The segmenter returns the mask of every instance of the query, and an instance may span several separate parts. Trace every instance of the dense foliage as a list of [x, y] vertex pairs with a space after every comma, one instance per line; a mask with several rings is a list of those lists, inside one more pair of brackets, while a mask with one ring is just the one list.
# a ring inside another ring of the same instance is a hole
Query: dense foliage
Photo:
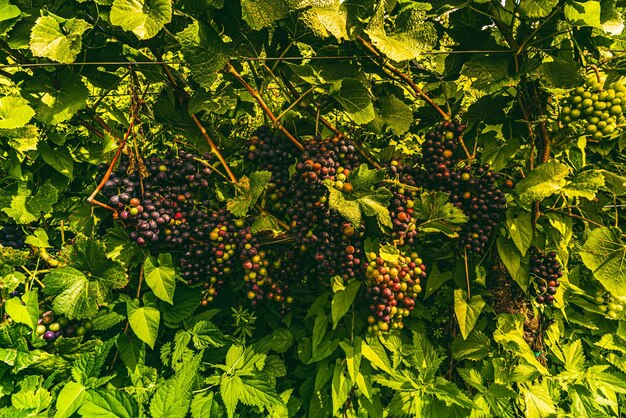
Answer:
[[622, 416], [626, 397], [626, 236], [625, 81], [623, 2], [615, 0], [521, 0], [517, 1], [303, 0], [0, 0], [0, 416], [214, 417], [226, 416], [317, 417], [595, 417]]

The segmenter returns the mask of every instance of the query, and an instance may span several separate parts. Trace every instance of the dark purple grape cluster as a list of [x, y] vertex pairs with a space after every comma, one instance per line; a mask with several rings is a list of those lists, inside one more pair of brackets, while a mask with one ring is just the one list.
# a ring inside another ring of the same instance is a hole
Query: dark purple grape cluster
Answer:
[[423, 181], [431, 188], [436, 188], [445, 187], [451, 177], [453, 168], [457, 161], [455, 157], [456, 152], [459, 142], [459, 138], [465, 130], [465, 125], [455, 121], [445, 121], [435, 126], [435, 128], [427, 133], [422, 148], [422, 163], [425, 171]]
[[84, 321], [72, 320], [68, 320], [64, 315], [57, 315], [51, 310], [46, 311], [42, 310], [40, 312], [40, 317], [35, 332], [39, 337], [50, 343], [57, 339], [59, 336], [72, 337], [77, 337], [85, 335], [88, 330], [92, 328], [92, 323], [88, 320]]
[[553, 251], [546, 253], [539, 251], [530, 257], [530, 273], [534, 276], [537, 287], [537, 292], [536, 301], [540, 304], [552, 305], [554, 302], [554, 297], [560, 284], [559, 280], [563, 275], [562, 268], [556, 257], [557, 253]]
[[[177, 157], [169, 151], [164, 158], [152, 156], [147, 159], [144, 172], [135, 168], [129, 159], [122, 161], [106, 182], [102, 190], [109, 200], [108, 204], [118, 211], [118, 217], [130, 231], [130, 238], [141, 246], [152, 244], [162, 241], [177, 245], [184, 245], [189, 243], [192, 237], [202, 231], [200, 227], [206, 220], [205, 211], [193, 209], [205, 196], [211, 169], [202, 164], [194, 154], [180, 151]], [[107, 168], [103, 165], [102, 172]]]
[[271, 181], [268, 187], [268, 197], [269, 207], [274, 213], [282, 212], [287, 206], [289, 200], [288, 195], [290, 183], [290, 177], [289, 168], [295, 161], [295, 157], [298, 151], [294, 144], [288, 140], [282, 135], [274, 131], [269, 126], [262, 126], [253, 133], [248, 150], [248, 159], [256, 163], [260, 170], [266, 170], [272, 173]]
[[26, 235], [20, 226], [12, 223], [5, 223], [0, 226], [0, 246], [11, 247], [17, 249], [23, 248], [25, 243], [24, 242]]
[[497, 183], [500, 175], [489, 168], [489, 164], [481, 166], [467, 166], [459, 170], [453, 171], [449, 182], [450, 202], [463, 211], [470, 218], [461, 232], [461, 242], [467, 250], [476, 253], [481, 253], [495, 232], [499, 222], [506, 211], [506, 198]]
[[376, 253], [370, 253], [365, 272], [367, 283], [366, 293], [369, 303], [369, 307], [371, 314], [368, 318], [368, 331], [378, 335], [393, 329], [400, 329], [404, 326], [403, 321], [414, 309], [417, 296], [422, 290], [421, 282], [426, 278], [426, 268], [418, 254], [414, 253], [407, 255], [402, 254], [398, 255], [397, 261], [385, 260]]

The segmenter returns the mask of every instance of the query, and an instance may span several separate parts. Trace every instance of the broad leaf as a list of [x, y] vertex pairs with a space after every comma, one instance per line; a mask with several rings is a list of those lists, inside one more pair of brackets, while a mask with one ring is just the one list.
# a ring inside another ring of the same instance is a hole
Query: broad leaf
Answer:
[[53, 150], [47, 143], [42, 141], [38, 144], [38, 149], [44, 161], [60, 173], [67, 177], [71, 180], [73, 177], [74, 161], [68, 149], [63, 147], [59, 147]]
[[592, 231], [580, 251], [580, 255], [584, 264], [593, 272], [595, 278], [610, 292], [618, 296], [626, 296], [626, 246], [621, 239], [621, 231], [616, 228], [606, 228], [602, 227]]
[[556, 413], [556, 410], [554, 402], [547, 388], [543, 385], [536, 384], [522, 390], [526, 407], [525, 412], [525, 416], [529, 418], [545, 418], [551, 416]]
[[583, 2], [573, 1], [569, 0], [564, 7], [564, 14], [566, 19], [574, 26], [589, 26], [599, 28], [603, 28], [600, 21], [601, 11], [600, 2], [593, 0]]
[[159, 310], [151, 306], [145, 306], [141, 307], [139, 301], [135, 299], [127, 302], [128, 320], [133, 331], [138, 337], [152, 348], [154, 348], [158, 333], [160, 321], [160, 314]]
[[127, 31], [131, 31], [140, 39], [148, 39], [153, 37], [162, 29], [165, 24], [170, 22], [172, 17], [172, 7], [171, 0], [114, 0], [111, 8], [110, 17], [111, 23], [118, 26]]
[[604, 175], [598, 170], [589, 170], [578, 174], [562, 190], [566, 196], [575, 197], [583, 197], [589, 200], [595, 200], [598, 189], [604, 186]]
[[369, 90], [359, 80], [352, 78], [344, 78], [338, 84], [331, 89], [331, 94], [339, 103], [348, 116], [357, 124], [366, 124], [375, 118], [374, 108]]
[[506, 223], [511, 237], [522, 256], [525, 256], [531, 244], [533, 235], [532, 216], [530, 212], [522, 210], [515, 210], [512, 208], [507, 211], [507, 216]]
[[29, 106], [27, 101], [20, 97], [16, 96], [6, 96], [0, 98], [0, 129], [14, 129], [24, 127], [31, 119], [35, 114], [34, 110]]
[[527, 290], [529, 283], [529, 266], [527, 258], [522, 258], [521, 256], [515, 247], [511, 242], [502, 237], [499, 237], [496, 242], [499, 255], [506, 268], [511, 276], [523, 290]]
[[[347, 312], [353, 303], [361, 284], [360, 280], [352, 279], [348, 281], [346, 286], [336, 290], [331, 303], [331, 312], [333, 324], [333, 328], [336, 328], [340, 320]], [[339, 280], [343, 280], [340, 277]]]
[[461, 289], [455, 289], [454, 294], [454, 309], [456, 316], [463, 338], [466, 339], [474, 327], [485, 304], [485, 302], [481, 296], [477, 295], [472, 296], [468, 302], [467, 297], [467, 292]]
[[241, 4], [242, 18], [247, 22], [251, 29], [256, 30], [260, 30], [264, 28], [269, 27], [274, 24], [277, 20], [283, 19], [287, 14], [289, 10], [285, 0], [241, 0]]
[[139, 408], [136, 400], [126, 393], [122, 391], [110, 389], [97, 389], [88, 391], [85, 401], [77, 412], [84, 417], [121, 418], [133, 418], [139, 416]]
[[251, 174], [249, 179], [245, 176], [240, 179], [236, 186], [236, 197], [227, 201], [227, 208], [232, 214], [238, 217], [242, 217], [247, 214], [251, 206], [253, 206], [259, 197], [267, 187], [271, 179], [272, 173], [269, 171], [259, 171]]
[[70, 381], [63, 388], [59, 393], [56, 404], [57, 411], [53, 418], [68, 418], [81, 407], [86, 398], [86, 388], [82, 385], [76, 382]]
[[147, 283], [157, 297], [173, 305], [173, 301], [176, 284], [176, 274], [171, 254], [167, 253], [161, 253], [158, 257], [158, 261], [153, 257], [146, 258], [144, 265], [144, 276]]
[[560, 2], [557, 0], [521, 0], [519, 3], [519, 11], [521, 14], [531, 18], [542, 18], [548, 16], [551, 11]]
[[30, 45], [31, 50], [35, 56], [48, 58], [55, 61], [68, 64], [74, 62], [77, 56], [82, 50], [82, 34], [93, 26], [84, 20], [76, 18], [65, 19], [52, 15], [46, 15], [38, 18], [31, 32]]
[[203, 352], [201, 351], [190, 359], [174, 376], [158, 388], [150, 403], [150, 413], [152, 417], [185, 418], [188, 412], [192, 395], [192, 391], [193, 385], [197, 377], [202, 358]]
[[516, 186], [516, 190], [522, 202], [527, 203], [535, 201], [540, 201], [547, 197], [559, 192], [566, 184], [565, 177], [570, 173], [570, 168], [563, 164], [555, 161], [551, 161], [540, 165], [531, 172], [522, 180]]
[[452, 238], [458, 237], [458, 232], [462, 224], [466, 223], [468, 218], [463, 212], [448, 201], [448, 194], [436, 191], [434, 192], [423, 192], [415, 202], [413, 217], [417, 220], [417, 227], [420, 231], [427, 232], [440, 232]]
[[39, 316], [38, 293], [36, 290], [32, 290], [19, 297], [14, 297], [6, 301], [4, 307], [5, 311], [12, 319], [15, 323], [22, 323], [27, 325], [34, 330], [37, 325], [37, 323]]

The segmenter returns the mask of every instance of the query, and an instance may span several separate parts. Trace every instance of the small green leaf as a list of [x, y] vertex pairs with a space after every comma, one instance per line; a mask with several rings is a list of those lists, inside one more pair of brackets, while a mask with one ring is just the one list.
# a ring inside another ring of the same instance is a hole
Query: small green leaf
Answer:
[[272, 173], [269, 171], [259, 171], [251, 174], [249, 179], [245, 176], [240, 179], [236, 186], [236, 197], [227, 201], [227, 207], [230, 212], [237, 217], [242, 217], [246, 215], [251, 206], [253, 206], [259, 197], [267, 187], [271, 179]]
[[131, 31], [140, 39], [148, 39], [153, 37], [162, 29], [165, 24], [170, 22], [172, 17], [172, 7], [171, 0], [114, 0], [110, 12], [110, 19], [112, 24], [118, 26], [127, 31]]
[[215, 394], [211, 390], [204, 393], [196, 394], [193, 399], [191, 405], [191, 412], [192, 418], [219, 418], [223, 416], [223, 412], [222, 408], [215, 398]]
[[522, 202], [529, 203], [535, 201], [540, 201], [547, 197], [560, 191], [566, 184], [565, 177], [570, 173], [570, 168], [563, 164], [555, 161], [551, 161], [540, 165], [516, 185], [516, 190]]
[[20, 97], [16, 96], [6, 96], [0, 98], [0, 128], [5, 129], [14, 129], [24, 127], [31, 119], [35, 115], [35, 111], [30, 107], [27, 101]]
[[446, 282], [452, 278], [452, 271], [440, 272], [437, 264], [434, 264], [428, 275], [428, 279], [426, 282], [426, 287], [425, 291], [424, 300], [430, 296]]
[[465, 338], [458, 336], [454, 339], [451, 347], [453, 358], [458, 361], [465, 360], [479, 361], [487, 356], [491, 350], [490, 338], [484, 333], [474, 330]]
[[126, 334], [122, 333], [116, 338], [116, 343], [120, 358], [128, 370], [133, 373], [137, 370], [138, 366], [144, 364], [145, 356], [145, 349], [143, 343], [137, 339], [131, 338]]
[[522, 210], [516, 210], [512, 208], [507, 211], [507, 217], [506, 222], [509, 232], [513, 241], [523, 257], [525, 255], [531, 244], [533, 235], [532, 221], [532, 216], [530, 212]]
[[340, 2], [331, 2], [331, 4], [320, 7], [312, 7], [301, 13], [300, 17], [305, 24], [315, 35], [325, 38], [332, 35], [338, 40], [349, 40], [348, 25], [348, 12], [346, 7], [341, 5]]
[[70, 380], [59, 393], [56, 404], [57, 411], [53, 418], [68, 418], [78, 410], [84, 402], [86, 398], [86, 388], [81, 384]]
[[485, 302], [481, 295], [473, 295], [469, 301], [467, 299], [467, 292], [461, 289], [455, 289], [454, 294], [454, 309], [456, 316], [463, 338], [466, 339], [474, 327], [485, 304]]
[[70, 151], [63, 147], [59, 147], [53, 150], [46, 142], [41, 141], [38, 146], [38, 149], [44, 161], [60, 173], [69, 178], [70, 180], [73, 179], [73, 172], [74, 164]]
[[48, 236], [45, 231], [41, 228], [37, 228], [32, 235], [28, 235], [25, 240], [25, 243], [39, 248], [49, 248], [50, 246], [48, 240]]
[[562, 191], [566, 196], [573, 197], [583, 197], [589, 200], [595, 200], [598, 189], [605, 185], [603, 174], [598, 170], [588, 170], [578, 174], [564, 187]]
[[453, 238], [458, 236], [457, 232], [462, 224], [466, 223], [468, 218], [463, 212], [448, 201], [448, 194], [436, 191], [434, 192], [423, 192], [414, 202], [414, 212], [413, 216], [417, 221], [417, 229], [424, 232], [439, 232]]
[[86, 417], [117, 418], [133, 418], [139, 416], [139, 407], [136, 400], [124, 391], [109, 389], [97, 389], [88, 391], [85, 401], [78, 412], [81, 416]]
[[334, 329], [338, 325], [339, 321], [347, 312], [352, 304], [361, 285], [361, 281], [356, 279], [352, 279], [348, 281], [347, 286], [343, 289], [338, 289], [333, 296], [331, 304], [331, 313]]
[[528, 418], [546, 418], [554, 415], [557, 411], [553, 400], [548, 389], [545, 385], [535, 384], [526, 389], [522, 389], [523, 394], [526, 407], [525, 412], [525, 416]]
[[529, 283], [529, 267], [527, 259], [522, 260], [521, 256], [511, 242], [500, 236], [497, 240], [498, 253], [506, 268], [513, 278], [523, 290], [527, 290]]
[[600, 2], [593, 0], [582, 2], [569, 0], [564, 7], [564, 14], [566, 19], [574, 26], [589, 26], [603, 29], [600, 21], [601, 11]]
[[519, 12], [523, 15], [532, 18], [542, 18], [548, 16], [552, 9], [560, 2], [557, 0], [521, 0], [519, 4]]
[[149, 306], [140, 307], [140, 302], [136, 299], [127, 302], [128, 320], [133, 331], [138, 337], [152, 348], [154, 349], [158, 333], [160, 320], [160, 312], [156, 308]]
[[32, 290], [19, 297], [14, 297], [6, 301], [4, 307], [6, 312], [12, 319], [15, 323], [22, 323], [27, 325], [34, 330], [37, 325], [37, 322], [39, 317], [38, 294], [36, 290]]
[[83, 33], [93, 26], [84, 20], [76, 18], [64, 19], [54, 15], [50, 14], [38, 18], [31, 32], [30, 47], [34, 55], [40, 57], [45, 57], [58, 62], [68, 64], [73, 63], [82, 49], [81, 39]]
[[10, 4], [8, 0], [0, 0], [0, 21], [4, 21], [13, 19], [20, 16], [21, 12], [18, 7]]
[[51, 125], [56, 125], [69, 119], [78, 111], [86, 107], [89, 92], [80, 75], [69, 70], [60, 72], [57, 77], [42, 75], [35, 79], [33, 78], [26, 83], [22, 92], [30, 94], [28, 98], [35, 110], [35, 118], [41, 122]]
[[167, 253], [161, 253], [158, 257], [158, 267], [157, 264], [157, 260], [153, 257], [146, 258], [144, 265], [144, 275], [146, 282], [158, 298], [172, 304], [176, 285], [176, 274], [171, 254]]
[[252, 30], [260, 30], [271, 26], [277, 21], [282, 19], [287, 15], [289, 10], [285, 0], [241, 0], [241, 8], [243, 21], [246, 21]]

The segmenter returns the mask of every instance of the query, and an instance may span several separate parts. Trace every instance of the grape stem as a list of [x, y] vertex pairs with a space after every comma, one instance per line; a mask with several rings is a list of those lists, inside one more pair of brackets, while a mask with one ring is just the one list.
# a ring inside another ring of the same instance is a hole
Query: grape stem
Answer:
[[236, 78], [257, 101], [262, 109], [268, 116], [276, 127], [301, 151], [305, 151], [303, 145], [282, 125], [267, 105], [257, 90], [248, 84], [245, 80], [230, 63], [226, 64], [224, 71], [230, 74]]
[[450, 120], [451, 116], [440, 107], [420, 88], [416, 85], [410, 77], [394, 66], [390, 62], [386, 61], [382, 55], [373, 47], [371, 43], [360, 36], [356, 36], [359, 43], [360, 43], [377, 58], [382, 62], [376, 63], [382, 68], [387, 70], [405, 82], [411, 89], [412, 94], [417, 98], [421, 98], [441, 115], [446, 120]]

